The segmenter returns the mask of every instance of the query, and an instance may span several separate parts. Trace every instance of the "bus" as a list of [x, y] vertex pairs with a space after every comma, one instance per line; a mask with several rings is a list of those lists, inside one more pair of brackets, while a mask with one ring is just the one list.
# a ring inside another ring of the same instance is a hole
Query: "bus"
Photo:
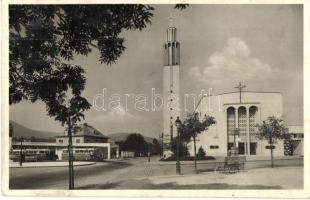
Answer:
[[[104, 154], [104, 151], [99, 148], [74, 148], [73, 151], [73, 160], [78, 161], [97, 161], [102, 160], [106, 158]], [[64, 160], [68, 160], [69, 158], [69, 154], [68, 150], [63, 150], [62, 155], [62, 159]]]
[[[25, 162], [34, 162], [51, 160], [55, 161], [57, 158], [56, 154], [55, 156], [55, 151], [48, 149], [22, 149], [22, 161]], [[21, 160], [20, 155], [21, 157], [20, 149], [13, 149], [10, 153], [9, 158], [15, 162], [19, 162]]]

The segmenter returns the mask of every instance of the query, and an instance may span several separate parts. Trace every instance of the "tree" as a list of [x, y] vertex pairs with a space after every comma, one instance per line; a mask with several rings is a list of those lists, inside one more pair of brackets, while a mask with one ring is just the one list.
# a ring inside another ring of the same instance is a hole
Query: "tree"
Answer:
[[144, 139], [144, 138], [141, 134], [137, 133], [133, 133], [129, 135], [128, 135], [124, 143], [124, 146], [125, 150], [129, 151], [133, 151], [135, 152], [135, 156], [140, 156], [141, 154], [143, 155], [147, 155], [148, 149], [148, 144]]
[[152, 142], [152, 154], [156, 155], [161, 153], [161, 148], [162, 148], [160, 144], [156, 138], [154, 138]]
[[279, 119], [274, 116], [271, 116], [260, 125], [259, 124], [257, 125], [258, 129], [258, 132], [256, 136], [261, 140], [267, 140], [268, 142], [271, 155], [271, 168], [275, 167], [274, 166], [274, 160], [273, 155], [274, 143], [278, 140], [288, 139], [290, 138], [290, 134], [288, 132], [288, 128], [285, 127], [282, 119]]
[[[181, 158], [184, 157], [189, 156], [189, 152], [187, 147], [186, 142], [182, 141], [180, 141], [179, 150], [179, 155]], [[177, 146], [178, 140], [175, 136], [175, 139], [174, 137], [171, 143], [171, 150], [174, 154], [175, 157], [177, 154]]]
[[[104, 64], [111, 65], [119, 58], [125, 49], [124, 40], [120, 35], [123, 30], [141, 30], [151, 23], [154, 8], [148, 5], [134, 4], [125, 4], [86, 5], [81, 4], [77, 5], [9, 5], [9, 101], [10, 105], [18, 103], [24, 100], [29, 100], [33, 102], [40, 100], [46, 104], [46, 109], [49, 115], [68, 127], [69, 145], [69, 150], [72, 142], [72, 129], [81, 118], [84, 118], [84, 111], [90, 108], [89, 102], [81, 94], [85, 87], [86, 80], [84, 74], [84, 70], [82, 66], [72, 64], [75, 55], [87, 56], [94, 48], [100, 50], [99, 61]], [[178, 5], [174, 8], [182, 10], [188, 6]], [[70, 155], [69, 157], [69, 169], [70, 167]]]
[[[48, 114], [53, 117], [55, 116], [51, 107], [61, 105], [54, 105], [62, 101], [68, 88], [72, 88], [72, 93], [76, 101], [80, 101], [87, 108], [87, 100], [80, 96], [84, 88], [85, 81], [84, 72], [82, 66], [71, 64], [75, 55], [87, 56], [94, 48], [100, 50], [99, 61], [104, 64], [111, 65], [119, 58], [125, 49], [124, 42], [124, 38], [120, 36], [121, 32], [125, 30], [141, 30], [147, 27], [151, 22], [154, 8], [148, 5], [134, 4], [116, 4], [86, 5], [80, 4], [78, 5], [10, 5], [9, 8], [9, 76], [9, 101], [10, 105], [22, 101], [23, 99], [33, 101], [41, 100], [46, 103]], [[188, 5], [179, 4], [174, 7], [181, 10], [185, 9]]]
[[201, 145], [198, 150], [197, 157], [197, 159], [202, 159], [206, 156], [206, 152]]
[[118, 35], [124, 30], [141, 30], [151, 23], [153, 7], [146, 5], [110, 5], [10, 5], [9, 10], [9, 20], [10, 38], [9, 49], [10, 89], [9, 100], [10, 104], [17, 103], [24, 99], [34, 101], [41, 100], [46, 103], [48, 114], [54, 117], [64, 117], [56, 115], [55, 108], [58, 109], [65, 97], [65, 93], [69, 88], [72, 90], [73, 100], [85, 109], [89, 107], [87, 100], [81, 96], [85, 83], [84, 69], [80, 66], [70, 64], [76, 54], [86, 56], [91, 52], [93, 48], [97, 48], [100, 52], [99, 61], [109, 65], [115, 63], [125, 49], [124, 43], [124, 39]]
[[195, 112], [196, 113], [190, 114], [188, 114], [183, 124], [183, 127], [181, 131], [186, 138], [193, 138], [194, 146], [194, 165], [196, 172], [197, 170], [197, 168], [196, 143], [197, 136], [208, 129], [208, 127], [216, 123], [214, 117], [205, 115], [203, 119], [201, 121], [199, 118], [199, 114]]

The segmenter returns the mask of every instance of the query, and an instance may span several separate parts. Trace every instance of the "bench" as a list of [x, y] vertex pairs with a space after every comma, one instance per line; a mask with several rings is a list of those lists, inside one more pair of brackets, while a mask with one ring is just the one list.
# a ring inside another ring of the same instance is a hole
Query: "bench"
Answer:
[[217, 166], [216, 168], [216, 172], [217, 171], [225, 173], [235, 173], [241, 171], [239, 170], [244, 170], [245, 160], [246, 162], [246, 157], [244, 156], [226, 156], [225, 159], [224, 164], [223, 162], [221, 166]]

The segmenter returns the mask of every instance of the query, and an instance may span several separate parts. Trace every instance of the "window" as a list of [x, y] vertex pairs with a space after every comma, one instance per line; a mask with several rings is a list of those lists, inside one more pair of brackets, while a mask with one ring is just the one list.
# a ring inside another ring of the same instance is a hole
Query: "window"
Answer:
[[76, 139], [76, 143], [80, 143], [80, 139]]
[[59, 143], [63, 143], [63, 139], [59, 139], [58, 141]]
[[220, 147], [217, 145], [210, 145], [210, 149], [218, 149]]

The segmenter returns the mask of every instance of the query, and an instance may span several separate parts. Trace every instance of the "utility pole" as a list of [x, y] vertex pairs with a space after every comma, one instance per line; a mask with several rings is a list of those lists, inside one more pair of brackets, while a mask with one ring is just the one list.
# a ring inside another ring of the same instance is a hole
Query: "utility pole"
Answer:
[[[172, 144], [173, 140], [173, 128], [172, 117], [170, 117], [170, 144]], [[172, 146], [171, 147], [172, 149]]]
[[241, 82], [239, 82], [239, 83], [235, 88], [239, 89], [240, 97], [240, 104], [242, 102], [241, 99], [241, 97], [242, 89], [246, 87], [247, 86], [243, 84], [242, 86]]
[[161, 148], [160, 149], [160, 157], [163, 157], [164, 147], [164, 134], [162, 133], [160, 134], [159, 135], [159, 140]]
[[23, 151], [22, 153], [23, 145], [23, 137], [21, 137], [21, 139], [20, 143], [21, 141], [20, 146], [20, 166], [22, 166], [23, 160]]

